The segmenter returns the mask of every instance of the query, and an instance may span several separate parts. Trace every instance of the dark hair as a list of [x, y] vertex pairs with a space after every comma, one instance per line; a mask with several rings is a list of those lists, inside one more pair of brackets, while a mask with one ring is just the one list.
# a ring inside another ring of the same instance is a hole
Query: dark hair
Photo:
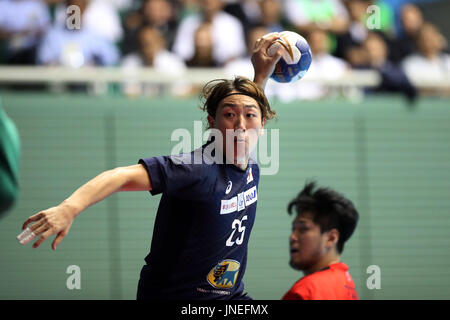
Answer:
[[202, 98], [203, 104], [202, 109], [208, 113], [211, 117], [215, 118], [217, 109], [220, 102], [223, 99], [233, 91], [235, 90], [246, 95], [251, 97], [256, 100], [261, 110], [262, 118], [268, 120], [274, 118], [277, 113], [271, 109], [268, 101], [263, 91], [252, 81], [244, 77], [239, 76], [232, 80], [222, 79], [212, 80], [205, 85], [202, 91]]
[[356, 227], [359, 217], [359, 215], [352, 202], [341, 194], [329, 188], [319, 188], [314, 191], [316, 187], [316, 182], [307, 182], [303, 189], [289, 204], [287, 210], [290, 215], [294, 206], [298, 215], [310, 212], [313, 216], [313, 221], [320, 226], [321, 232], [323, 233], [332, 229], [337, 229], [339, 233], [339, 239], [337, 245], [338, 254], [343, 252], [344, 244], [352, 235]]

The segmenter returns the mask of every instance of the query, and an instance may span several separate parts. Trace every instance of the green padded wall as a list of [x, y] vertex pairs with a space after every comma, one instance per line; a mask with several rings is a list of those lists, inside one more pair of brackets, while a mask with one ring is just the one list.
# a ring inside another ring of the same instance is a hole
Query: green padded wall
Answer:
[[[449, 100], [423, 99], [411, 112], [400, 98], [384, 96], [368, 98], [360, 103], [336, 100], [284, 104], [275, 100], [272, 105], [278, 111], [278, 120], [268, 124], [267, 129], [280, 129], [280, 160], [278, 174], [271, 176], [261, 176], [257, 215], [250, 241], [248, 267], [244, 280], [248, 293], [256, 299], [279, 299], [302, 274], [289, 268], [288, 239], [292, 217], [286, 214], [287, 203], [297, 194], [307, 179], [316, 179], [320, 185], [333, 187], [353, 200], [362, 215], [356, 232], [346, 245], [342, 260], [348, 264], [362, 299], [450, 299], [450, 148], [450, 115]], [[0, 299], [134, 299], [140, 270], [149, 249], [154, 219], [160, 196], [152, 197], [148, 192], [131, 192], [116, 194], [88, 209], [76, 219], [69, 233], [55, 252], [50, 249], [51, 240], [47, 240], [39, 249], [20, 245], [16, 239], [22, 224], [31, 215], [58, 204], [89, 179], [110, 168], [135, 164], [140, 157], [169, 154], [176, 143], [169, 138], [175, 128], [186, 128], [193, 133], [193, 120], [206, 120], [195, 99], [182, 100], [166, 98], [152, 99], [128, 99], [118, 96], [96, 97], [4, 92], [0, 95], [3, 107], [16, 124], [20, 132], [22, 147], [19, 201], [13, 209], [0, 220]], [[66, 268], [74, 264], [81, 268], [81, 290], [68, 290]], [[366, 285], [367, 269], [372, 264], [381, 268], [381, 289], [369, 290]]]

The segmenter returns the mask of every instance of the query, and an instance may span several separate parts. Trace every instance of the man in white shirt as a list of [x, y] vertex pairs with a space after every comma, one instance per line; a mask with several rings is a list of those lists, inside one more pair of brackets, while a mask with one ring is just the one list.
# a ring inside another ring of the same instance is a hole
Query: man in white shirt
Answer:
[[[83, 17], [83, 28], [88, 29], [108, 41], [116, 43], [122, 39], [124, 33], [117, 6], [109, 0], [88, 0], [86, 8]], [[65, 25], [66, 17], [66, 6], [64, 2], [56, 8], [56, 20], [55, 25], [60, 26]]]
[[[313, 55], [312, 63], [304, 79], [313, 79], [336, 80], [344, 74], [349, 67], [345, 61], [339, 58], [333, 56], [329, 53], [330, 47], [330, 40], [327, 32], [320, 30], [312, 31], [307, 38], [309, 44]], [[297, 81], [297, 98], [305, 100], [314, 100], [323, 98], [331, 93], [328, 85], [310, 82], [304, 82], [299, 85]]]
[[0, 40], [5, 39], [7, 48], [7, 63], [12, 64], [35, 64], [35, 49], [39, 42], [42, 36], [50, 25], [50, 15], [48, 9], [43, 1], [39, 0], [2, 0], [0, 3]]
[[47, 65], [59, 65], [76, 68], [84, 66], [113, 66], [119, 61], [119, 52], [115, 45], [106, 39], [100, 36], [89, 28], [84, 27], [85, 10], [88, 4], [88, 0], [65, 0], [66, 7], [73, 5], [79, 6], [81, 17], [81, 28], [71, 30], [66, 25], [56, 26], [47, 33], [39, 47], [37, 55], [37, 63]]
[[213, 44], [213, 58], [216, 64], [220, 66], [233, 59], [243, 56], [246, 52], [245, 37], [242, 25], [238, 19], [231, 15], [222, 11], [223, 5], [223, 0], [200, 0], [202, 11], [201, 13], [189, 16], [182, 20], [178, 28], [172, 50], [185, 61], [190, 60], [194, 55], [195, 50], [194, 41], [195, 32], [202, 23], [207, 22], [211, 23], [211, 28]]
[[[129, 54], [123, 58], [121, 65], [127, 73], [132, 74], [145, 67], [153, 68], [157, 72], [177, 77], [181, 76], [186, 70], [184, 62], [175, 54], [167, 50], [167, 42], [161, 33], [157, 28], [150, 26], [145, 26], [138, 32], [139, 48], [139, 52]], [[160, 94], [164, 88], [158, 84], [152, 83], [141, 83], [138, 81], [127, 81], [123, 87], [124, 93], [128, 96], [138, 96], [136, 95], [152, 96]], [[178, 81], [168, 87], [172, 94], [177, 94], [176, 90], [181, 88], [181, 85]]]
[[430, 23], [425, 23], [420, 29], [418, 33], [417, 42], [418, 53], [409, 56], [405, 58], [402, 64], [402, 67], [407, 75], [413, 83], [423, 80], [444, 81], [450, 79], [450, 55], [442, 51], [446, 44], [446, 40], [436, 27]]

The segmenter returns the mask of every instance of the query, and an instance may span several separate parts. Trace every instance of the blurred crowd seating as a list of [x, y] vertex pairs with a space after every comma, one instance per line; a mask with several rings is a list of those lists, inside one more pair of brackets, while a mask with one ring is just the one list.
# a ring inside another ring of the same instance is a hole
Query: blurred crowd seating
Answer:
[[[146, 67], [175, 75], [191, 68], [223, 68], [228, 76], [243, 75], [251, 78], [253, 74], [250, 58], [254, 41], [266, 33], [287, 30], [296, 31], [305, 37], [310, 44], [313, 55], [313, 62], [307, 76], [319, 76], [329, 80], [336, 79], [347, 70], [375, 70], [381, 76], [381, 83], [372, 92], [402, 92], [411, 102], [418, 94], [413, 79], [424, 78], [448, 80], [450, 76], [450, 59], [447, 40], [434, 23], [426, 20], [418, 6], [407, 1], [397, 0], [262, 0], [227, 1], [219, 0], [0, 0], [0, 65], [45, 65], [78, 68], [85, 66], [116, 66], [131, 70]], [[281, 97], [286, 100], [299, 99], [318, 99], [327, 95], [327, 87], [311, 83], [282, 85], [272, 82], [267, 88], [268, 95]], [[138, 83], [130, 82], [122, 88], [126, 94], [153, 94], [157, 88], [144, 88]], [[418, 93], [448, 95], [448, 88], [428, 88]], [[187, 93], [180, 82], [174, 91]], [[79, 28], [73, 27], [76, 23], [77, 13], [81, 14]]]

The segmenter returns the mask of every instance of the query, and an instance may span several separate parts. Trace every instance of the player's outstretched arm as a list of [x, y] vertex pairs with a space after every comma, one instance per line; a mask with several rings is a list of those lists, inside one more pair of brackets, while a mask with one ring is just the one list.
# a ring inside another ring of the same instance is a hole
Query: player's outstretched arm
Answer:
[[18, 238], [21, 243], [26, 244], [35, 237], [41, 236], [32, 246], [36, 248], [49, 237], [53, 235], [57, 235], [52, 244], [52, 249], [55, 250], [58, 245], [67, 234], [71, 226], [74, 219], [83, 211], [90, 206], [106, 198], [112, 194], [119, 191], [144, 191], [152, 189], [151, 181], [145, 169], [141, 164], [125, 167], [121, 167], [106, 171], [91, 180], [76, 190], [72, 195], [57, 206], [40, 212], [28, 218], [22, 227], [24, 231], [29, 223], [34, 222], [25, 233], [21, 234]]
[[272, 43], [276, 40], [280, 38], [278, 33], [270, 33], [257, 40], [254, 45], [253, 53], [251, 59], [254, 68], [255, 74], [253, 82], [254, 81], [263, 91], [267, 80], [273, 72], [276, 64], [279, 60], [282, 54], [282, 48], [280, 47], [277, 52], [272, 56], [267, 55], [267, 50]]

